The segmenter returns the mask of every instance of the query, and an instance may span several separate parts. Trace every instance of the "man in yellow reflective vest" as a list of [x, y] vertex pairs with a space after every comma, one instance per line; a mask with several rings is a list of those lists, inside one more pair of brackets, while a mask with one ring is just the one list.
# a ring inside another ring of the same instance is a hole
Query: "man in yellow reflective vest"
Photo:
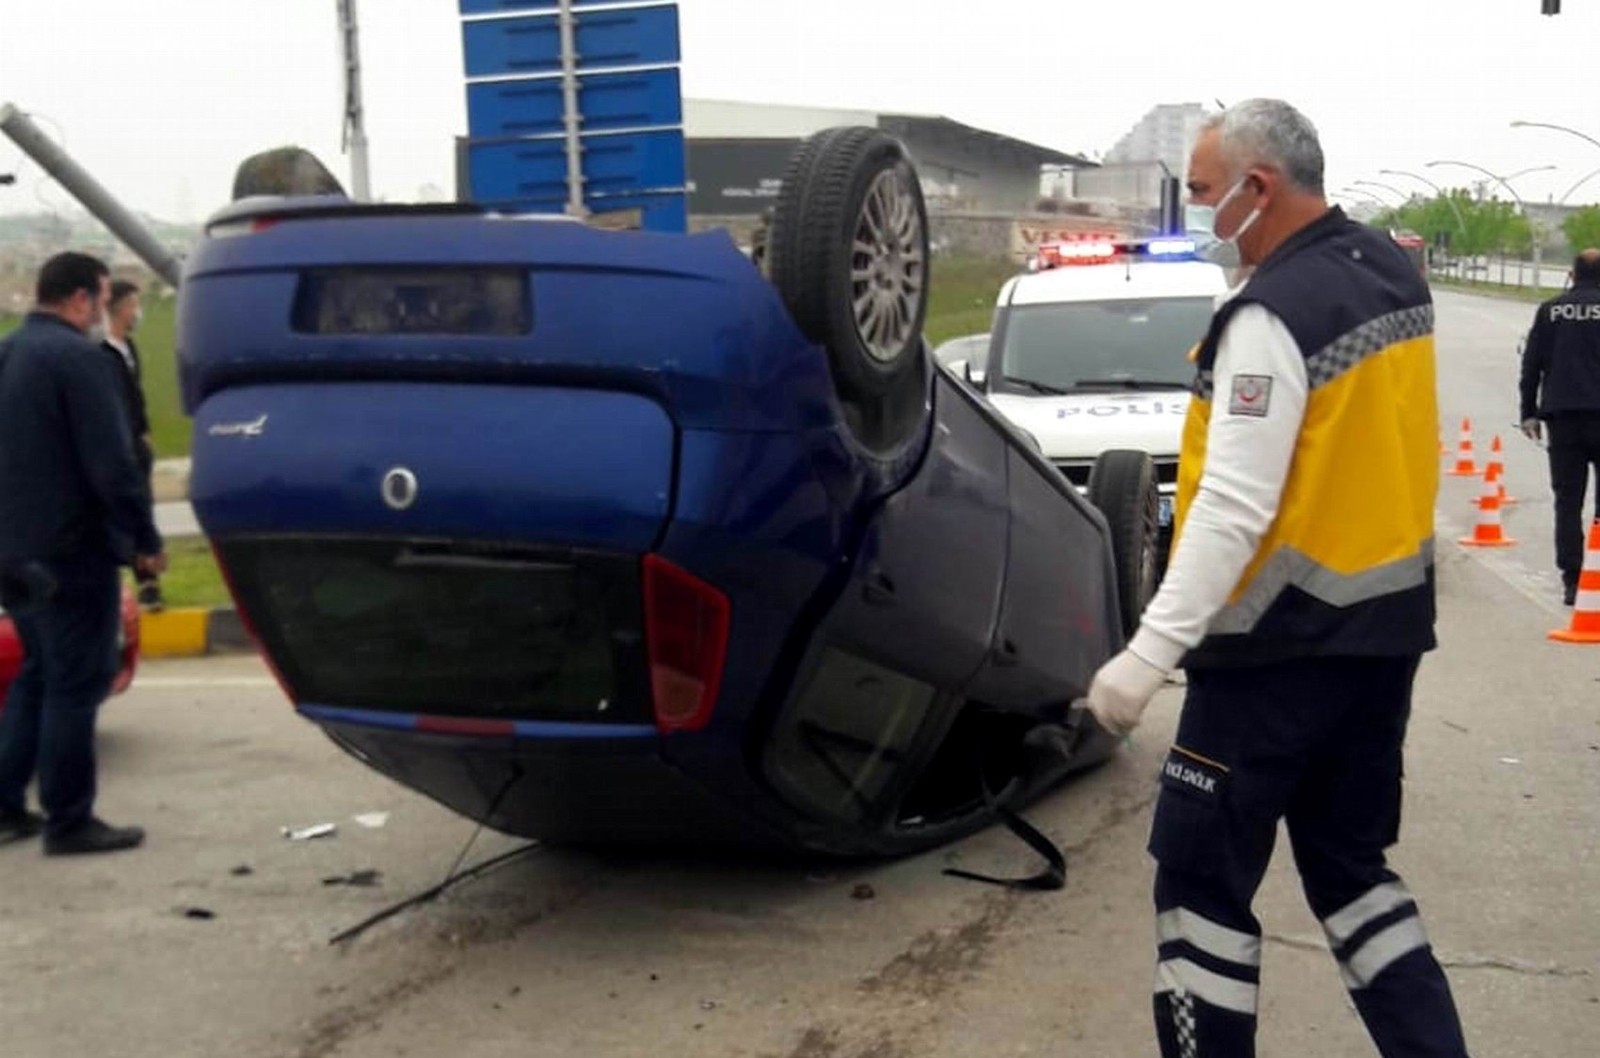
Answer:
[[1415, 901], [1384, 858], [1399, 833], [1402, 745], [1419, 656], [1434, 646], [1433, 510], [1438, 477], [1432, 302], [1426, 283], [1385, 233], [1352, 221], [1323, 199], [1323, 155], [1312, 123], [1281, 100], [1248, 100], [1211, 119], [1194, 146], [1187, 185], [1194, 205], [1211, 211], [1216, 239], [1237, 246], [1241, 268], [1194, 354], [1198, 372], [1182, 445], [1173, 551], [1166, 576], [1128, 647], [1095, 674], [1088, 704], [1103, 727], [1130, 731], [1170, 671], [1183, 665], [1189, 683], [1176, 741], [1163, 765], [1149, 848], [1156, 861], [1158, 959], [1153, 1007], [1162, 1054], [1170, 1057], [1253, 1056], [1262, 933], [1250, 906], [1270, 859], [1279, 819], [1285, 820], [1308, 902], [1321, 922], [1352, 999], [1383, 1056], [1466, 1056], [1449, 984], [1432, 953]]

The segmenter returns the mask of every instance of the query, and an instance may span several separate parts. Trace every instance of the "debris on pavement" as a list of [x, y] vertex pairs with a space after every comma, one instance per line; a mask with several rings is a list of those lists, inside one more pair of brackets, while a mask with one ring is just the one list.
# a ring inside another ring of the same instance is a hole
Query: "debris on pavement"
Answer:
[[188, 907], [181, 912], [185, 918], [200, 920], [211, 920], [216, 917], [215, 913], [208, 909], [201, 907]]
[[380, 884], [381, 871], [373, 869], [363, 869], [344, 875], [326, 877], [322, 879], [322, 884], [326, 886], [341, 885], [356, 887], [373, 887]]
[[384, 827], [390, 814], [382, 811], [359, 814], [352, 817], [354, 821], [363, 827], [370, 829], [378, 829]]
[[238, 865], [231, 869], [230, 874], [236, 877], [240, 877], [253, 875], [254, 872], [252, 867], [248, 865]]
[[873, 886], [867, 883], [860, 883], [855, 886], [851, 892], [852, 899], [859, 900], [869, 900], [874, 898], [876, 894]]
[[1508, 765], [1518, 765], [1522, 763], [1521, 758], [1503, 756], [1499, 758], [1500, 763]]
[[335, 835], [338, 826], [333, 823], [324, 823], [299, 828], [281, 827], [281, 834], [290, 841], [303, 841]]

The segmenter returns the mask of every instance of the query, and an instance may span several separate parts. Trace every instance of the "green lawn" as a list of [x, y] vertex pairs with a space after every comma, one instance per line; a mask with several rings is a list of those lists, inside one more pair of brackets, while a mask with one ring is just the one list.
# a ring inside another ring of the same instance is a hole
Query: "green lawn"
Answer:
[[991, 326], [996, 295], [1004, 282], [1020, 270], [1010, 261], [966, 258], [938, 258], [933, 262], [931, 272], [930, 305], [924, 330], [929, 342], [936, 346], [947, 339], [967, 334], [987, 332]]
[[1536, 290], [1530, 286], [1516, 286], [1493, 283], [1446, 278], [1435, 275], [1429, 278], [1430, 284], [1434, 287], [1528, 302], [1536, 304], [1556, 295], [1560, 292], [1560, 288], [1545, 288]]
[[231, 602], [207, 541], [203, 537], [169, 539], [166, 543], [170, 569], [161, 578], [164, 601], [168, 607], [202, 607], [207, 608], [229, 606]]

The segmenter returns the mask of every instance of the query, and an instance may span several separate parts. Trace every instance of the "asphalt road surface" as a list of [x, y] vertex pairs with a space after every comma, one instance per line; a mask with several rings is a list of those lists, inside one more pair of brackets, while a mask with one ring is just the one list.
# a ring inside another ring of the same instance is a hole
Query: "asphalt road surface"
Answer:
[[[102, 723], [102, 814], [150, 828], [146, 848], [109, 858], [47, 861], [33, 844], [0, 849], [0, 1056], [34, 1058], [91, 1053], [127, 1058], [652, 1055], [770, 1058], [903, 1058], [1152, 1055], [1150, 862], [1144, 851], [1158, 763], [1171, 736], [1181, 689], [1164, 690], [1130, 745], [1106, 766], [1060, 790], [1028, 814], [1069, 852], [1069, 884], [1062, 893], [1015, 894], [941, 876], [943, 866], [1019, 872], [1034, 866], [1028, 851], [1001, 829], [906, 861], [850, 867], [539, 849], [336, 947], [331, 936], [443, 877], [472, 833], [472, 825], [365, 770], [295, 716], [254, 658], [147, 663], [132, 691], [107, 706]], [[1509, 487], [1522, 501], [1506, 517], [1517, 548], [1473, 553], [1453, 544], [1472, 527], [1474, 482], [1447, 478], [1439, 503], [1441, 648], [1424, 662], [1410, 735], [1404, 834], [1394, 859], [1419, 899], [1437, 953], [1448, 969], [1476, 1056], [1590, 1056], [1600, 1009], [1600, 648], [1554, 645], [1544, 633], [1566, 622], [1550, 567], [1550, 514], [1542, 451], [1513, 435], [1516, 339], [1532, 306], [1440, 294], [1441, 405], [1451, 445], [1461, 415], [1472, 416], [1481, 448], [1495, 429], [1505, 436]], [[1341, 1057], [1373, 1054], [1281, 849], [1257, 905], [1267, 931], [1260, 1054]], [[469, 864], [520, 844], [486, 834], [473, 843]], [[335, 835], [295, 843], [280, 828], [332, 822]], [[378, 828], [354, 817], [386, 812]]]

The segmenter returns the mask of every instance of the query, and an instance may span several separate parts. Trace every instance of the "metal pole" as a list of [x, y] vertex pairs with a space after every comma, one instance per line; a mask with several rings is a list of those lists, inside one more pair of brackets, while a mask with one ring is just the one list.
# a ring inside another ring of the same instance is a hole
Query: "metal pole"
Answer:
[[369, 173], [368, 143], [364, 128], [364, 111], [362, 102], [356, 0], [338, 0], [338, 6], [344, 54], [345, 96], [344, 131], [344, 147], [350, 156], [352, 189], [352, 197], [357, 201], [371, 201]]
[[[1541, 275], [1543, 232], [1543, 217], [1537, 226], [1530, 221], [1530, 232], [1533, 244], [1533, 286], [1536, 292], [1542, 288]], [[1547, 216], [1553, 216], [1553, 194], [1547, 193]]]
[[562, 68], [563, 94], [563, 111], [566, 139], [567, 179], [568, 197], [567, 214], [581, 218], [588, 216], [584, 204], [580, 133], [581, 118], [578, 105], [577, 71], [578, 59], [572, 0], [560, 0], [558, 14]]
[[1467, 232], [1464, 220], [1452, 196], [1447, 195], [1442, 187], [1426, 178], [1412, 172], [1384, 169], [1380, 169], [1380, 173], [1406, 176], [1424, 183], [1431, 187], [1439, 197], [1443, 199], [1452, 211], [1461, 234], [1466, 238]]
[[12, 104], [2, 104], [0, 108], [0, 129], [57, 181], [165, 281], [175, 287], [179, 285], [182, 269], [180, 260], [175, 253], [163, 245], [147, 226], [123, 206], [93, 177], [43, 134], [35, 123]]

